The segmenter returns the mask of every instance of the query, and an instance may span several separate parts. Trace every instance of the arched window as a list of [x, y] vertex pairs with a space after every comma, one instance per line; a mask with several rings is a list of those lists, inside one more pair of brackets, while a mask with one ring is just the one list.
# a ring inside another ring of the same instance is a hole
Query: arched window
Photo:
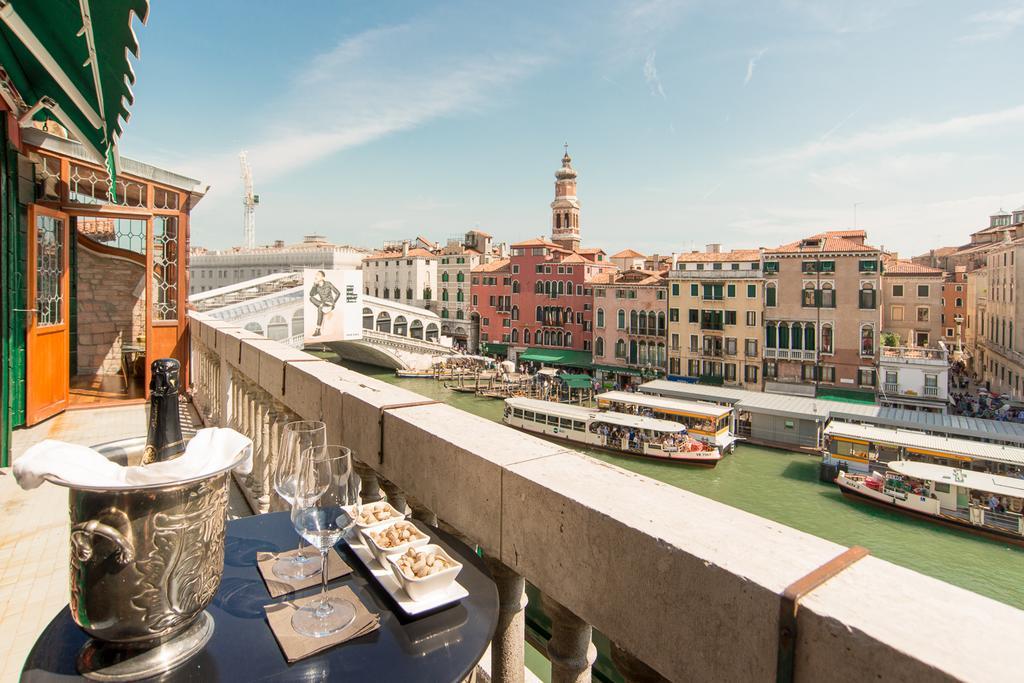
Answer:
[[777, 328], [775, 324], [770, 323], [766, 325], [765, 332], [765, 348], [776, 348], [777, 340], [776, 336]]
[[448, 272], [442, 272], [441, 277], [441, 281], [444, 282], [448, 282], [449, 280], [449, 276]]
[[543, 334], [543, 344], [546, 345], [550, 345], [551, 341], [551, 334], [549, 330], [545, 330]]
[[619, 309], [617, 312], [617, 329], [621, 330], [625, 329], [625, 314], [623, 309]]
[[511, 285], [511, 289], [512, 293], [520, 293], [520, 284], [518, 280], [513, 280]]
[[603, 328], [604, 326], [604, 312], [602, 308], [598, 308], [596, 312], [596, 327]]
[[540, 323], [544, 323], [543, 308], [540, 306], [536, 306], [536, 321]]
[[790, 347], [789, 333], [790, 329], [788, 324], [783, 323], [778, 326], [778, 347], [781, 349], [789, 349]]
[[564, 294], [564, 283], [561, 281], [557, 281], [557, 292], [559, 295]]
[[628, 362], [632, 364], [637, 364], [638, 360], [638, 351], [637, 344], [636, 340], [629, 340], [629, 355]]
[[563, 346], [563, 335], [562, 331], [557, 331], [554, 336], [554, 344], [558, 346]]
[[531, 336], [531, 332], [529, 328], [524, 328], [523, 333], [523, 344], [530, 344]]
[[569, 347], [573, 346], [572, 345], [572, 334], [571, 332], [567, 332], [565, 333], [564, 342], [564, 346]]
[[646, 312], [642, 311], [637, 314], [637, 331], [641, 334], [647, 334], [647, 316]]
[[364, 307], [362, 313], [362, 317], [363, 323], [362, 325], [364, 329], [373, 329], [374, 325], [374, 316], [373, 311], [369, 308]]
[[959, 298], [955, 298], [955, 307], [959, 308], [963, 306], [963, 299]]
[[535, 294], [541, 294], [545, 293], [544, 282], [538, 280], [535, 284]]
[[821, 351], [824, 353], [833, 353], [833, 330], [831, 324], [825, 324], [822, 326], [821, 337]]
[[291, 336], [297, 336], [303, 334], [304, 322], [304, 312], [303, 308], [298, 308], [293, 314], [291, 324]]
[[401, 298], [401, 293], [400, 289], [396, 287], [393, 291], [395, 301], [396, 300], [400, 300]]
[[548, 295], [552, 295], [552, 285], [551, 281], [545, 281], [543, 287], [544, 285], [544, 293]]
[[377, 317], [377, 331], [381, 332], [390, 333], [391, 331], [391, 318], [389, 313], [385, 312], [380, 312]]
[[861, 355], [868, 356], [873, 355], [875, 350], [874, 331], [872, 327], [867, 325], [861, 327]]
[[456, 281], [459, 282], [464, 282], [465, 278], [463, 271], [459, 271], [456, 275]]
[[811, 324], [807, 324], [804, 329], [804, 350], [809, 351], [815, 351], [815, 327]]
[[263, 335], [263, 328], [259, 323], [255, 322], [248, 322], [244, 327], [245, 330], [259, 334]]
[[519, 333], [517, 329], [513, 328], [511, 332], [511, 342], [513, 343], [517, 343], [518, 341]]
[[571, 280], [566, 280], [565, 284], [566, 290], [567, 295], [573, 295], [574, 291], [574, 289], [573, 284]]
[[407, 288], [406, 293], [406, 298], [411, 301], [414, 297], [412, 288]]
[[792, 323], [791, 330], [792, 328], [791, 338], [791, 348], [795, 350], [801, 350], [803, 338], [802, 331], [802, 325], [799, 323]]
[[818, 303], [818, 296], [817, 291], [813, 282], [807, 282], [804, 286], [802, 292], [802, 307], [815, 307]]
[[393, 324], [393, 333], [402, 336], [407, 336], [407, 320], [404, 316], [400, 315], [395, 317]]
[[595, 355], [600, 356], [604, 356], [604, 341], [602, 337], [597, 337], [595, 340]]
[[456, 301], [459, 302], [463, 302], [464, 300], [464, 294], [463, 290], [457, 290], [456, 293]]
[[658, 334], [663, 335], [665, 334], [666, 324], [666, 316], [665, 312], [658, 312], [657, 322]]
[[630, 317], [629, 332], [635, 333], [638, 329], [638, 313], [634, 310], [630, 312]]
[[564, 312], [565, 318], [563, 323], [572, 323], [573, 319], [573, 312], [571, 307], [567, 307]]
[[666, 346], [662, 343], [658, 343], [657, 350], [658, 366], [664, 366], [666, 362]]
[[768, 283], [765, 287], [765, 305], [768, 307], [775, 307], [777, 304], [777, 296], [776, 285], [773, 283]]
[[422, 340], [424, 336], [423, 322], [415, 318], [410, 324], [410, 329], [409, 336], [413, 338]]
[[638, 344], [638, 357], [637, 362], [642, 365], [647, 363], [648, 354], [647, 353], [647, 344], [642, 342]]
[[438, 326], [434, 323], [429, 323], [426, 328], [426, 341], [438, 341]]
[[446, 302], [449, 300], [448, 291], [447, 289], [442, 289], [441, 296], [441, 300]]
[[820, 298], [820, 305], [825, 308], [835, 308], [835, 292], [832, 284], [827, 282], [822, 284]]
[[512, 306], [510, 314], [511, 320], [519, 320], [519, 306]]
[[461, 309], [456, 309], [455, 314], [456, 319], [460, 319], [458, 320], [464, 319], [464, 311]]
[[618, 339], [615, 344], [615, 356], [618, 358], [625, 358], [626, 354], [626, 348], [624, 340]]

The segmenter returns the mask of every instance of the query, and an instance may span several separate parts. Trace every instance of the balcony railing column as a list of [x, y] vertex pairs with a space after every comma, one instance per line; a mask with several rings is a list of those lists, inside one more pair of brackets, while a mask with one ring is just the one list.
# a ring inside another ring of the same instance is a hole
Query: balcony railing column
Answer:
[[596, 648], [592, 642], [592, 627], [568, 609], [545, 594], [542, 598], [542, 607], [553, 623], [551, 637], [547, 645], [547, 652], [552, 672], [551, 683], [589, 683], [591, 679], [591, 667], [597, 656]]
[[413, 497], [407, 497], [407, 502], [412, 512], [413, 518], [419, 520], [432, 527], [438, 527], [438, 518], [436, 514]]
[[407, 502], [405, 494], [401, 489], [391, 482], [383, 478], [378, 477], [380, 487], [385, 493], [387, 501], [395, 508], [401, 512], [406, 512], [407, 506]]
[[276, 451], [276, 445], [272, 437], [274, 418], [273, 402], [269, 400], [260, 401], [261, 409], [261, 422], [260, 427], [263, 456], [261, 460], [261, 470], [259, 474], [259, 491], [254, 491], [254, 495], [258, 500], [260, 514], [269, 512], [270, 501], [273, 483], [273, 475]]
[[266, 456], [265, 443], [262, 426], [265, 410], [262, 398], [259, 394], [254, 392], [251, 401], [252, 405], [251, 432], [250, 437], [253, 441], [254, 458], [250, 488], [254, 499], [259, 500], [264, 494], [264, 479]]
[[616, 668], [627, 683], [670, 683], [667, 679], [623, 648], [612, 642], [611, 647], [611, 658]]
[[356, 473], [360, 478], [360, 498], [363, 503], [371, 503], [379, 501], [384, 498], [380, 488], [380, 483], [376, 472], [373, 468], [358, 460], [353, 457], [353, 466]]
[[495, 558], [486, 558], [497, 587], [499, 602], [499, 610], [497, 627], [491, 646], [491, 680], [501, 683], [520, 683], [524, 682], [525, 650], [525, 609], [528, 601], [525, 591], [525, 579]]

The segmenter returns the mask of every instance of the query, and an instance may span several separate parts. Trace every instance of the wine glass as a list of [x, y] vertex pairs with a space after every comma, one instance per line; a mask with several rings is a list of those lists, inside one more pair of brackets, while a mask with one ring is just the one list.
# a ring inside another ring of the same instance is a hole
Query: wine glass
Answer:
[[328, 445], [308, 449], [301, 459], [297, 472], [291, 518], [296, 531], [321, 552], [321, 594], [319, 599], [296, 610], [291, 619], [292, 628], [298, 633], [310, 637], [322, 637], [335, 633], [351, 624], [356, 614], [356, 607], [350, 600], [327, 596], [328, 569], [328, 553], [356, 521], [344, 508], [355, 503], [357, 495], [353, 480], [351, 450], [342, 446]]
[[[275, 490], [289, 505], [293, 505], [295, 488], [296, 476], [300, 460], [308, 449], [323, 447], [326, 443], [326, 424], [320, 421], [294, 421], [286, 424], [282, 430], [279, 452], [273, 481]], [[319, 570], [318, 563], [306, 553], [301, 552], [278, 560], [273, 566], [273, 572], [278, 578], [293, 581], [306, 579], [316, 575]], [[299, 546], [300, 552], [304, 544], [300, 537]]]

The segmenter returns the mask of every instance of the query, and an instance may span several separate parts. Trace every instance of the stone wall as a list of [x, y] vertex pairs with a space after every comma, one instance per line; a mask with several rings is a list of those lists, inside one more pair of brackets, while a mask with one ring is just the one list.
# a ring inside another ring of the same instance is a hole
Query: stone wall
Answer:
[[102, 254], [88, 248], [80, 242], [78, 246], [77, 277], [77, 333], [78, 375], [120, 373], [121, 349], [123, 344], [130, 343], [145, 335], [145, 266], [126, 259]]

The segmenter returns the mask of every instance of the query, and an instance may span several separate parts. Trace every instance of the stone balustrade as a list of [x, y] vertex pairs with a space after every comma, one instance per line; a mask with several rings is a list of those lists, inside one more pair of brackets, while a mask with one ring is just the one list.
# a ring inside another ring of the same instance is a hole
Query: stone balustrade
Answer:
[[[255, 439], [258, 465], [243, 486], [255, 511], [272, 509], [270, 484], [279, 425], [294, 418], [326, 421], [329, 441], [350, 445], [358, 459], [366, 497], [377, 497], [379, 486], [393, 502], [408, 503], [419, 517], [454, 530], [484, 551], [498, 586], [501, 614], [491, 649], [494, 681], [523, 681], [525, 580], [540, 589], [553, 629], [548, 649], [554, 681], [587, 681], [594, 656], [589, 634], [594, 627], [613, 640], [613, 660], [626, 680], [767, 681], [777, 676], [781, 596], [787, 587], [845, 551], [842, 546], [630, 472], [313, 357], [228, 324], [192, 314], [192, 390], [196, 406], [208, 423], [232, 426]], [[1024, 632], [1024, 612], [870, 556], [852, 565], [802, 599], [797, 617], [793, 661], [796, 681], [864, 681], [1012, 680], [1020, 674], [1015, 648]]]

